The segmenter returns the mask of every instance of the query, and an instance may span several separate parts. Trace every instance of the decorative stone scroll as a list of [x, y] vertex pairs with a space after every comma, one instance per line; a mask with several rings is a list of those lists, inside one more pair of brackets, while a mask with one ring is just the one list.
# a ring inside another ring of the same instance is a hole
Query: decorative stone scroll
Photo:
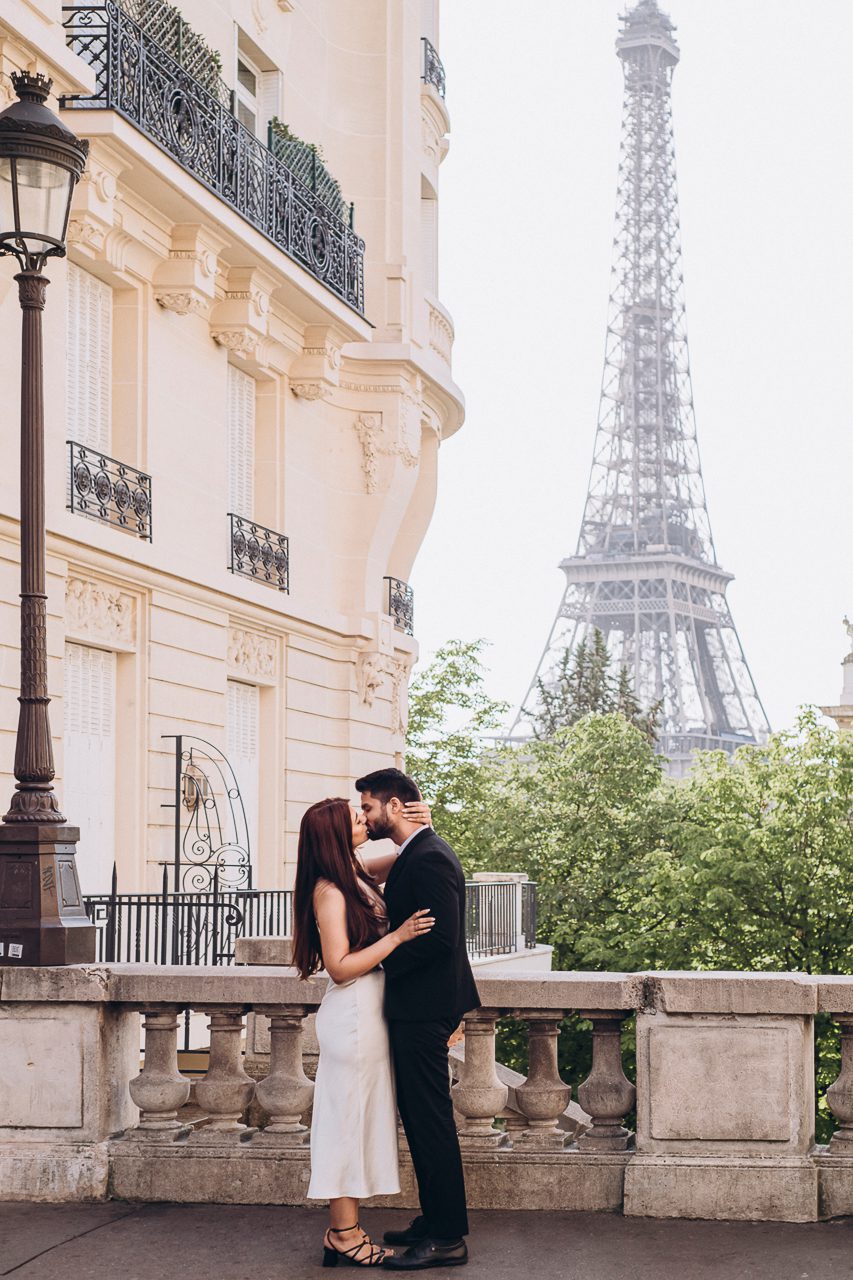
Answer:
[[67, 635], [101, 642], [113, 647], [132, 649], [136, 646], [136, 597], [117, 588], [78, 577], [68, 577], [66, 584], [65, 609]]

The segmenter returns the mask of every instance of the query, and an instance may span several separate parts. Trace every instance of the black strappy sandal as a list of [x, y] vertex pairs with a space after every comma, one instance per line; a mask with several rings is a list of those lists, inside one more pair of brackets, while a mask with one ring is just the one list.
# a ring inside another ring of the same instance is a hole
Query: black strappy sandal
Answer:
[[[363, 1239], [349, 1250], [339, 1250], [330, 1244], [326, 1243], [326, 1239], [333, 1234], [345, 1234], [350, 1231], [361, 1228], [357, 1222], [352, 1228], [337, 1229], [329, 1227], [324, 1242], [323, 1258], [322, 1267], [333, 1267], [337, 1265], [339, 1260], [345, 1264], [364, 1267], [375, 1267], [381, 1265], [384, 1259], [390, 1251], [374, 1244], [366, 1233], [362, 1232]], [[369, 1251], [368, 1256], [361, 1258], [355, 1256], [366, 1247]]]

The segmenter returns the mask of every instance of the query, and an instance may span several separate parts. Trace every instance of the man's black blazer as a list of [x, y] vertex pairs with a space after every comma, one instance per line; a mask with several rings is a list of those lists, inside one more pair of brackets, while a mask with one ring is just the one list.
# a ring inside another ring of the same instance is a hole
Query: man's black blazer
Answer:
[[391, 930], [397, 928], [419, 908], [429, 908], [436, 921], [430, 933], [400, 946], [382, 962], [386, 975], [385, 1012], [388, 1020], [405, 1021], [459, 1020], [464, 1013], [481, 1006], [467, 953], [465, 931], [465, 881], [461, 866], [451, 847], [430, 828], [426, 828], [411, 839], [392, 868], [384, 889]]

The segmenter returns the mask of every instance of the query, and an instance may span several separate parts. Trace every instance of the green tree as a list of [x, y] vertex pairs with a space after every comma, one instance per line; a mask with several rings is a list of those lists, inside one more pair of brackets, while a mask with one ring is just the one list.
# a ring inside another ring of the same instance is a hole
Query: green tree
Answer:
[[554, 670], [546, 681], [539, 677], [536, 682], [536, 708], [526, 710], [534, 726], [534, 733], [537, 738], [550, 738], [561, 729], [569, 727], [590, 713], [602, 714], [619, 713], [643, 733], [650, 742], [656, 741], [661, 705], [659, 701], [645, 710], [636, 695], [626, 666], [622, 664], [615, 676], [611, 670], [612, 659], [603, 633], [597, 628], [592, 631], [591, 643], [581, 640], [573, 649], [565, 648], [561, 651]]
[[495, 772], [483, 758], [502, 754], [500, 749], [489, 747], [489, 735], [497, 732], [506, 720], [508, 706], [491, 698], [486, 691], [482, 655], [487, 643], [483, 640], [466, 641], [450, 640], [437, 651], [431, 662], [414, 676], [409, 690], [409, 716], [406, 746], [406, 766], [431, 804], [435, 826], [452, 845], [468, 871], [487, 867], [487, 829], [495, 815]]

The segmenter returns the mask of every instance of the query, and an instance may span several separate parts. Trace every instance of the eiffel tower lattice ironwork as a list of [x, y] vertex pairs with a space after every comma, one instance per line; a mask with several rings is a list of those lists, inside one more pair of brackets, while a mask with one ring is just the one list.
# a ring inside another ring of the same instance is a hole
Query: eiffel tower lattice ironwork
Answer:
[[709, 521], [697, 443], [686, 331], [671, 104], [671, 78], [680, 56], [672, 22], [654, 0], [642, 0], [623, 17], [616, 47], [624, 72], [623, 127], [619, 169], [613, 277], [599, 415], [588, 493], [576, 554], [562, 561], [566, 591], [542, 658], [513, 727], [513, 735], [535, 725], [539, 682], [553, 683], [558, 658], [597, 628], [603, 633], [615, 663], [626, 665], [641, 703], [661, 702], [660, 747], [675, 774], [686, 770], [695, 749], [721, 748], [731, 751], [741, 744], [763, 740], [770, 729], [726, 601], [726, 589], [732, 578], [717, 562]]

